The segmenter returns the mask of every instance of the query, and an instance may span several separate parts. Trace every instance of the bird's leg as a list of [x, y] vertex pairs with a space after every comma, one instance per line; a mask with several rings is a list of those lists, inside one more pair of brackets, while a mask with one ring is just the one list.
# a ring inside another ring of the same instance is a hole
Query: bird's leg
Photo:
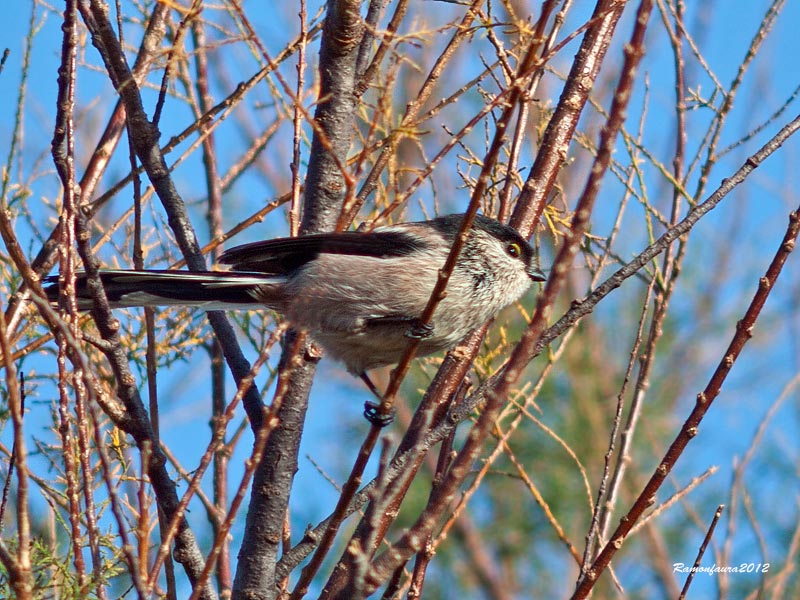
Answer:
[[364, 405], [364, 415], [368, 422], [377, 427], [384, 427], [388, 425], [393, 421], [395, 411], [393, 407], [388, 414], [381, 414], [381, 406], [384, 399], [382, 394], [368, 376], [366, 372], [361, 372], [360, 377], [364, 382], [368, 388], [377, 398], [379, 402], [366, 401]]

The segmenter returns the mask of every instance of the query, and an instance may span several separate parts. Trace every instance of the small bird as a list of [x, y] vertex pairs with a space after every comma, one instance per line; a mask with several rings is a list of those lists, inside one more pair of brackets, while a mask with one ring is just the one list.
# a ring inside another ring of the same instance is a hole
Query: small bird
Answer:
[[[377, 393], [365, 372], [374, 368], [399, 362], [409, 344], [409, 338], [420, 338], [417, 355], [423, 356], [453, 347], [465, 336], [496, 315], [500, 310], [519, 299], [534, 281], [544, 281], [536, 252], [516, 230], [488, 217], [477, 214], [446, 288], [446, 295], [437, 306], [430, 325], [420, 320], [462, 223], [462, 213], [427, 220], [379, 227], [370, 232], [335, 232], [260, 241], [230, 248], [219, 259], [232, 270], [199, 272], [171, 270], [102, 270], [99, 274], [112, 307], [173, 305], [194, 306], [207, 310], [267, 308], [284, 315], [293, 325], [308, 330], [314, 339], [331, 357], [344, 363], [348, 371], [364, 380]], [[76, 291], [79, 309], [92, 307], [84, 273], [77, 274]], [[47, 277], [45, 290], [52, 303], [58, 300], [57, 276]]]

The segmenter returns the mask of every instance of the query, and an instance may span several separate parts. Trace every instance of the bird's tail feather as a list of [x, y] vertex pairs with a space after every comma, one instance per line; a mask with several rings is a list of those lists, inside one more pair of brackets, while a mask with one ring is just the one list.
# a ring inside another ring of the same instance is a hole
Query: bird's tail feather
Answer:
[[[100, 276], [111, 306], [115, 308], [172, 305], [200, 307], [205, 310], [226, 310], [264, 306], [276, 307], [280, 301], [280, 290], [285, 281], [284, 277], [256, 273], [196, 272], [168, 270], [101, 270]], [[76, 279], [76, 294], [79, 309], [89, 309], [92, 305], [85, 273], [78, 273]], [[50, 301], [56, 303], [59, 297], [59, 288], [57, 275], [45, 279], [45, 291]], [[274, 303], [269, 300], [274, 294]]]

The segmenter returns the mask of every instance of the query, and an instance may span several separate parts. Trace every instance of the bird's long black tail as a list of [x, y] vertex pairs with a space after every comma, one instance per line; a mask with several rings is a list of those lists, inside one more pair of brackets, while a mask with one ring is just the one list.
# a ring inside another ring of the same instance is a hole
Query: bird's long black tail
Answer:
[[[225, 310], [263, 306], [277, 306], [284, 277], [254, 273], [198, 272], [167, 270], [101, 270], [100, 276], [111, 306], [116, 308], [129, 307], [174, 305], [199, 307], [206, 310]], [[79, 309], [89, 309], [92, 305], [85, 274], [78, 273], [76, 279], [76, 294]], [[59, 292], [58, 277], [52, 276], [45, 279], [45, 292], [52, 303], [58, 302]]]

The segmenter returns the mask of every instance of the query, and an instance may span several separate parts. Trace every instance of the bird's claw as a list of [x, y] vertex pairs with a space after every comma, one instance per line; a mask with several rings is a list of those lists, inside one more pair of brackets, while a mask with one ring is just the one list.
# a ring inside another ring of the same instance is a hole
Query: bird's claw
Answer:
[[414, 339], [421, 339], [419, 340], [430, 338], [434, 332], [434, 325], [431, 323], [426, 323], [418, 320], [417, 319], [405, 333], [406, 337]]
[[395, 410], [392, 407], [386, 415], [381, 412], [381, 404], [367, 400], [364, 405], [364, 415], [368, 422], [375, 426], [382, 428], [390, 424], [394, 420]]

